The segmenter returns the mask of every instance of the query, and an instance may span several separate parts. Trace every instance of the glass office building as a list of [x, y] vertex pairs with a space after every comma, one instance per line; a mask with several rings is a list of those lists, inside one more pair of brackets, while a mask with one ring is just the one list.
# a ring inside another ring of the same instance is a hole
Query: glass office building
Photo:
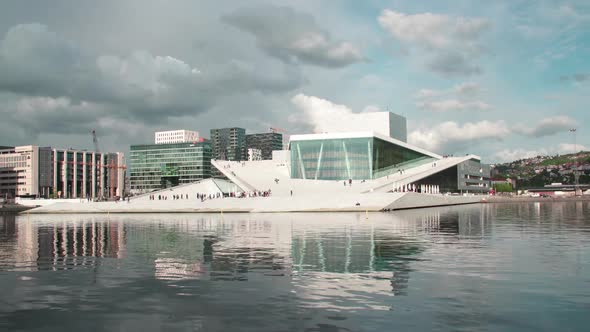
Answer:
[[272, 160], [272, 151], [277, 150], [282, 150], [283, 146], [283, 136], [281, 133], [271, 132], [269, 133], [264, 133], [250, 134], [246, 135], [246, 145], [248, 149], [257, 149], [261, 151], [261, 156], [263, 160]]
[[[316, 135], [309, 135], [311, 139], [296, 140], [297, 138], [291, 140], [291, 177], [302, 179], [331, 180], [344, 180], [349, 179], [358, 180], [379, 178], [396, 172], [401, 169], [412, 168], [436, 159], [432, 156], [404, 146], [403, 142], [395, 143], [395, 141], [384, 139], [375, 136], [359, 137], [347, 137], [321, 138]], [[320, 139], [312, 139], [316, 136]]]
[[212, 151], [213, 158], [219, 160], [242, 161], [247, 159], [246, 137], [246, 133], [245, 129], [235, 127], [233, 128], [211, 129], [210, 132]]
[[212, 151], [210, 142], [197, 142], [193, 143], [154, 144], [146, 145], [132, 145], [130, 148], [130, 189], [132, 193], [141, 193], [174, 186], [181, 184], [194, 182], [202, 179], [211, 177], [211, 159]]

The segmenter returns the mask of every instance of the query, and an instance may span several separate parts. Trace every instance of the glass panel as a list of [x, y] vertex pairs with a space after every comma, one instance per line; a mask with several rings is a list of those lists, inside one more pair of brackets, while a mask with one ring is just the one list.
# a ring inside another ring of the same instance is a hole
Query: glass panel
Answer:
[[415, 167], [432, 161], [434, 158], [423, 154], [416, 151], [387, 142], [380, 139], [374, 138], [373, 153], [373, 166], [374, 178], [385, 176], [396, 172], [400, 169]]
[[141, 145], [131, 146], [130, 157], [130, 181], [131, 189], [135, 191], [149, 191], [171, 185], [194, 182], [211, 176], [211, 167], [210, 163], [211, 155], [211, 147], [209, 143], [205, 142], [199, 143], [182, 143], [150, 145]]
[[341, 180], [350, 179], [359, 180], [371, 178], [371, 162], [370, 155], [372, 148], [371, 138], [353, 138], [349, 139], [339, 139], [304, 141], [297, 141], [292, 143], [291, 150], [291, 170], [293, 178], [299, 178], [325, 180]]
[[401, 168], [409, 168], [418, 166], [432, 161], [434, 158], [404, 147], [372, 137], [365, 138], [353, 138], [301, 141], [291, 142], [291, 178], [327, 180], [342, 180], [351, 179], [355, 180], [372, 179], [394, 173]]

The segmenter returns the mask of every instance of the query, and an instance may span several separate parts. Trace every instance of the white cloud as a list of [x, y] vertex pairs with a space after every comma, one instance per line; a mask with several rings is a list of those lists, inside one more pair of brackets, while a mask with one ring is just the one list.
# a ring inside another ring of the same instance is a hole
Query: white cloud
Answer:
[[495, 162], [502, 163], [506, 162], [510, 162], [522, 159], [530, 158], [538, 156], [548, 155], [548, 151], [543, 149], [537, 150], [515, 149], [504, 149], [493, 154], [492, 159]]
[[361, 113], [365, 113], [380, 112], [382, 111], [380, 107], [375, 105], [367, 105], [369, 106], [365, 106], [361, 112]]
[[565, 132], [577, 125], [577, 122], [573, 119], [567, 116], [557, 116], [545, 118], [540, 121], [532, 127], [521, 125], [515, 127], [514, 132], [527, 136], [534, 137], [541, 137], [554, 135], [561, 132]]
[[379, 24], [397, 40], [408, 47], [418, 49], [431, 55], [428, 67], [433, 71], [445, 76], [458, 75], [467, 75], [478, 74], [481, 70], [471, 62], [485, 50], [481, 43], [481, 39], [484, 33], [490, 29], [491, 25], [487, 19], [479, 18], [453, 17], [445, 15], [428, 13], [414, 14], [407, 14], [385, 9], [381, 13], [378, 19]]
[[586, 21], [590, 20], [590, 15], [583, 13], [577, 8], [576, 8], [570, 4], [561, 4], [552, 14], [554, 18], [572, 24], [572, 22], [577, 23], [581, 21]]
[[[408, 142], [428, 150], [437, 151], [452, 152], [464, 149], [469, 143], [484, 140], [501, 140], [511, 132], [503, 121], [492, 122], [488, 121], [460, 124], [449, 120], [432, 128], [422, 128], [411, 132], [408, 137]], [[347, 106], [334, 103], [328, 100], [313, 96], [298, 94], [291, 99], [292, 103], [300, 110], [301, 114], [292, 114], [289, 120], [292, 123], [303, 123], [311, 126], [314, 133], [330, 132], [351, 131], [363, 127], [358, 122], [357, 114]], [[368, 105], [362, 112], [380, 111], [379, 107]]]
[[483, 90], [479, 84], [474, 82], [465, 82], [458, 84], [449, 89], [444, 90], [426, 89], [422, 89], [417, 92], [414, 96], [414, 98], [419, 99], [427, 99], [444, 96], [450, 96], [454, 95], [460, 97], [469, 98], [478, 96]]
[[493, 161], [501, 163], [514, 161], [522, 159], [530, 158], [540, 156], [549, 156], [559, 154], [570, 154], [575, 152], [573, 151], [588, 151], [587, 147], [583, 145], [576, 145], [574, 148], [574, 144], [568, 143], [562, 143], [557, 145], [539, 149], [528, 150], [526, 149], [505, 149], [495, 152], [492, 157]]
[[254, 7], [242, 8], [222, 17], [223, 21], [255, 36], [258, 46], [272, 56], [288, 62], [295, 60], [309, 64], [327, 67], [341, 67], [365, 60], [360, 50], [350, 42], [333, 40], [329, 34], [318, 26], [313, 16], [285, 7], [268, 5]]
[[423, 99], [428, 99], [438, 97], [442, 95], [447, 94], [444, 91], [428, 89], [420, 89], [414, 96], [414, 98], [422, 100]]
[[458, 49], [470, 51], [479, 48], [478, 40], [482, 33], [486, 31], [490, 25], [489, 21], [485, 19], [475, 18], [454, 17], [429, 13], [411, 15], [397, 12], [387, 9], [385, 9], [378, 18], [379, 23], [393, 36], [397, 39], [407, 43], [415, 44], [428, 49], [439, 50], [454, 50]]
[[480, 85], [474, 82], [464, 82], [453, 87], [452, 91], [459, 95], [464, 96], [474, 96], [479, 95], [482, 91]]
[[491, 109], [491, 105], [481, 101], [464, 101], [456, 99], [444, 99], [446, 100], [418, 102], [417, 105], [420, 108], [430, 110], [436, 112], [461, 111], [483, 111]]
[[480, 122], [459, 124], [453, 121], [444, 122], [432, 128], [424, 128], [415, 130], [410, 133], [408, 139], [410, 143], [423, 148], [441, 153], [447, 153], [462, 150], [471, 143], [476, 143], [482, 140], [495, 140], [500, 141], [511, 132], [503, 121], [499, 121], [493, 122], [485, 120]]
[[515, 26], [518, 32], [526, 38], [531, 39], [539, 39], [546, 38], [550, 36], [555, 32], [549, 27], [532, 25], [523, 24]]
[[460, 111], [484, 111], [492, 109], [491, 105], [483, 101], [474, 99], [479, 96], [482, 90], [478, 83], [471, 82], [467, 82], [456, 85], [448, 90], [420, 89], [413, 97], [417, 99], [416, 104], [418, 108], [437, 112]]
[[[291, 99], [292, 102], [302, 113], [303, 118], [297, 119], [312, 126], [315, 133], [329, 132], [338, 131], [340, 122], [352, 122], [355, 117], [353, 111], [345, 105], [336, 104], [328, 100], [313, 96], [309, 96], [302, 94], [298, 94]], [[291, 117], [292, 121], [296, 121], [294, 117]]]
[[560, 143], [557, 148], [557, 152], [563, 154], [576, 153], [582, 151], [588, 151], [589, 149], [585, 145], [569, 143]]

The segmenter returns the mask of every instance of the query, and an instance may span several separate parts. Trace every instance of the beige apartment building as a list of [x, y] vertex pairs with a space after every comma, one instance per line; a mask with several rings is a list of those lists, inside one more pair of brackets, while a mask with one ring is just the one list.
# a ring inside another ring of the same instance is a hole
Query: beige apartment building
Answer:
[[30, 146], [5, 147], [0, 150], [0, 197], [20, 197], [97, 198], [109, 198], [124, 195], [124, 183], [126, 167], [124, 153], [99, 153], [90, 151], [67, 149], [58, 149], [28, 145]]

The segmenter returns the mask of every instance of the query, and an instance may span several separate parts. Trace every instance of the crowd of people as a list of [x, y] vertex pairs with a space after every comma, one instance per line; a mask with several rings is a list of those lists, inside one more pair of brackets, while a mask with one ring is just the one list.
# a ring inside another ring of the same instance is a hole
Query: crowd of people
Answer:
[[414, 192], [419, 193], [436, 194], [440, 194], [440, 186], [438, 185], [417, 184], [396, 185], [394, 182], [393, 188], [394, 186], [393, 191], [396, 192]]
[[[230, 198], [236, 198], [259, 197], [268, 197], [272, 194], [270, 189], [266, 191], [239, 192], [232, 192], [225, 194], [220, 192], [207, 194], [203, 193], [196, 193], [196, 198], [202, 202], [206, 200], [216, 199], [229, 197]], [[172, 200], [189, 200], [189, 194], [174, 194], [170, 196]], [[161, 194], [157, 195], [149, 195], [149, 200], [168, 200], [169, 195], [163, 195]]]

